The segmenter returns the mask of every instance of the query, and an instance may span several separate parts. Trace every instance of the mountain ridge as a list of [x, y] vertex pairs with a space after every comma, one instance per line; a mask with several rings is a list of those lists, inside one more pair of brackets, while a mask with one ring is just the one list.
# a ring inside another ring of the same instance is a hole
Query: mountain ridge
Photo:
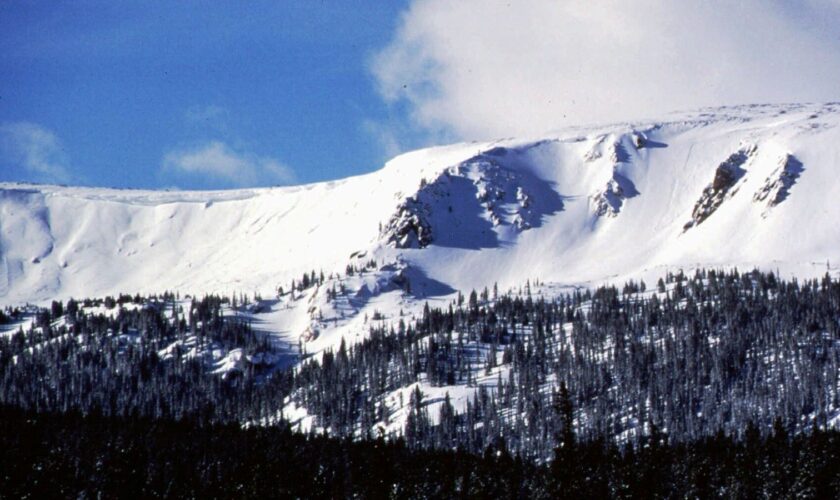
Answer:
[[[456, 419], [486, 418], [481, 425], [522, 424], [521, 416], [548, 425], [540, 439], [529, 427], [507, 427], [520, 450], [545, 459], [551, 455], [552, 392], [563, 379], [576, 380], [584, 427], [609, 414], [617, 441], [640, 439], [648, 432], [641, 409], [663, 401], [637, 384], [639, 370], [661, 369], [664, 381], [675, 375], [669, 366], [706, 366], [705, 375], [686, 384], [692, 394], [682, 422], [660, 405], [655, 418], [682, 437], [712, 432], [729, 410], [742, 412], [727, 425], [743, 425], [747, 408], [772, 415], [781, 396], [792, 429], [808, 419], [839, 425], [833, 361], [837, 323], [831, 312], [836, 303], [839, 229], [830, 223], [837, 217], [840, 104], [746, 108], [655, 124], [607, 126], [534, 139], [513, 139], [430, 148], [400, 155], [378, 172], [338, 181], [286, 188], [184, 193], [0, 185], [0, 302], [52, 301], [49, 308], [11, 308], [0, 336], [26, 356], [66, 340], [83, 353], [87, 337], [66, 333], [96, 325], [104, 347], [140, 342], [175, 373], [186, 358], [233, 386], [249, 377], [266, 382], [270, 404], [249, 415], [247, 401], [239, 408], [238, 420], [248, 426], [286, 421], [299, 430], [344, 435], [403, 435], [417, 447], [427, 445], [430, 425], [452, 430]], [[796, 393], [729, 393], [730, 382], [763, 384], [772, 392], [782, 385], [774, 376], [797, 381]], [[687, 383], [691, 370], [656, 389]], [[495, 431], [491, 429], [471, 445], [480, 451]], [[609, 399], [614, 407], [609, 413], [595, 404]]]
[[[455, 289], [475, 288], [498, 282], [509, 287], [534, 276], [567, 284], [592, 283], [643, 276], [653, 269], [700, 266], [780, 267], [794, 274], [818, 275], [840, 258], [840, 231], [827, 223], [840, 215], [829, 201], [840, 197], [840, 183], [831, 169], [840, 162], [840, 104], [746, 106], [703, 110], [658, 121], [569, 128], [543, 137], [457, 144], [414, 151], [398, 156], [376, 172], [340, 180], [299, 186], [200, 192], [123, 190], [0, 183], [0, 299], [7, 303], [40, 302], [73, 296], [161, 291], [269, 293], [308, 270], [340, 271], [360, 253], [385, 265], [401, 258], [437, 281]], [[749, 152], [735, 171], [723, 166], [741, 152]], [[424, 223], [429, 227], [421, 239], [416, 232]]]

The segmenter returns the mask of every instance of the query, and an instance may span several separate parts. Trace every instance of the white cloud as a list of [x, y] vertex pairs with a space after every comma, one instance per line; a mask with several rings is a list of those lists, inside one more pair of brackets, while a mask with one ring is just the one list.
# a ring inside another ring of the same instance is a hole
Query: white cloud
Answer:
[[40, 181], [55, 182], [66, 182], [69, 178], [69, 174], [65, 164], [65, 157], [61, 143], [54, 133], [36, 124], [27, 122], [10, 122], [0, 124], [0, 150], [2, 154], [3, 161], [11, 164]]
[[213, 141], [196, 148], [171, 152], [165, 155], [163, 162], [164, 170], [186, 174], [210, 176], [216, 180], [222, 181], [236, 186], [254, 186], [266, 184], [288, 184], [295, 180], [294, 172], [279, 161], [269, 157], [262, 157], [242, 152], [237, 152], [223, 142]]
[[404, 150], [403, 144], [396, 130], [398, 124], [387, 124], [379, 121], [367, 119], [362, 121], [362, 128], [366, 134], [373, 138], [379, 148], [382, 152], [386, 160], [396, 156]]
[[659, 115], [673, 110], [725, 104], [792, 101], [822, 101], [840, 98], [840, 2], [833, 0], [790, 2], [783, 0], [659, 0], [539, 0], [517, 1], [481, 0], [415, 0], [405, 12], [390, 44], [378, 53], [372, 61], [372, 72], [386, 101], [408, 104], [412, 122], [430, 131], [446, 130], [466, 139], [536, 133], [567, 124], [620, 120]]

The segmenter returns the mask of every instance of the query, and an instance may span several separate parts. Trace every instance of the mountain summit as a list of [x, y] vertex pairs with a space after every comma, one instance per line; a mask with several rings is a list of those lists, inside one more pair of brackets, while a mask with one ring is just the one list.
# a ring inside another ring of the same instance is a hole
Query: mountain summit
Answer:
[[586, 284], [661, 273], [666, 268], [708, 266], [764, 267], [804, 275], [821, 274], [840, 258], [840, 203], [840, 127], [840, 103], [740, 106], [673, 115], [659, 121], [570, 128], [536, 138], [460, 144], [414, 151], [394, 158], [377, 172], [347, 179], [295, 187], [203, 192], [162, 192], [0, 183], [0, 298], [5, 303], [39, 302], [73, 296], [162, 291], [272, 293], [282, 284], [312, 270], [341, 271], [360, 259], [388, 266], [399, 262], [447, 290], [516, 285], [531, 277], [567, 284]]

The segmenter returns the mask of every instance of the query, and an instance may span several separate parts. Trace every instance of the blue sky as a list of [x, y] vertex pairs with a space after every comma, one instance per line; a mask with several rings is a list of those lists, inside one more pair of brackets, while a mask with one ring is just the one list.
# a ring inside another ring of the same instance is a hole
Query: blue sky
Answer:
[[[0, 180], [51, 182], [135, 188], [213, 188], [310, 182], [377, 170], [394, 148], [379, 132], [399, 113], [399, 106], [387, 105], [379, 96], [368, 66], [373, 53], [389, 41], [403, 6], [400, 2], [116, 2], [112, 1], [38, 2], [0, 2], [0, 123], [3, 138], [0, 147]], [[201, 161], [219, 163], [216, 170], [201, 169]]]
[[0, 181], [30, 181], [119, 187], [205, 189], [307, 183], [374, 171], [397, 152], [437, 143], [537, 135], [567, 125], [661, 117], [672, 111], [731, 104], [840, 101], [840, 0], [634, 0], [549, 0], [247, 1], [4, 1], [0, 2]]

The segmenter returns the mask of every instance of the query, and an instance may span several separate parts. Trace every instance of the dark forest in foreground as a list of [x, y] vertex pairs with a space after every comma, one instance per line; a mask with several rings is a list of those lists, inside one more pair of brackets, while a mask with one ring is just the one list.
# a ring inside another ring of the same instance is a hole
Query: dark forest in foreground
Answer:
[[[287, 371], [270, 363], [274, 348], [234, 314], [236, 301], [214, 296], [180, 301], [173, 295], [59, 302], [38, 311], [4, 310], [0, 322], [16, 324], [29, 313], [33, 326], [10, 331], [0, 341], [0, 496], [14, 498], [89, 497], [239, 497], [508, 498], [617, 497], [836, 498], [840, 492], [840, 432], [831, 429], [840, 403], [840, 283], [830, 278], [803, 282], [779, 280], [773, 273], [707, 271], [690, 276], [669, 274], [650, 291], [643, 282], [544, 299], [525, 286], [518, 294], [500, 295], [489, 289], [460, 296], [445, 308], [427, 308], [412, 321], [401, 317], [395, 326], [373, 321], [368, 338]], [[459, 413], [446, 401], [434, 423], [421, 390], [412, 391], [404, 433], [373, 433], [370, 426], [392, 418], [384, 396], [418, 381], [432, 387], [453, 385], [475, 389], [475, 398]], [[290, 400], [306, 408], [324, 435], [293, 433], [279, 411]], [[235, 349], [259, 361], [214, 374], [214, 353]]]
[[511, 455], [505, 448], [487, 450], [482, 456], [458, 451], [409, 450], [401, 439], [391, 443], [380, 440], [349, 441], [333, 438], [305, 436], [280, 427], [243, 429], [234, 425], [199, 425], [190, 421], [29, 412], [0, 405], [0, 494], [6, 498], [245, 497], [297, 498], [674, 498], [754, 498], [759, 497], [836, 498], [840, 491], [840, 432], [815, 430], [811, 433], [789, 436], [780, 425], [767, 438], [750, 428], [745, 440], [735, 440], [722, 434], [691, 443], [669, 444], [666, 436], [656, 433], [639, 445], [618, 448], [598, 440], [578, 444], [573, 435], [562, 437], [552, 465], [539, 466]]

